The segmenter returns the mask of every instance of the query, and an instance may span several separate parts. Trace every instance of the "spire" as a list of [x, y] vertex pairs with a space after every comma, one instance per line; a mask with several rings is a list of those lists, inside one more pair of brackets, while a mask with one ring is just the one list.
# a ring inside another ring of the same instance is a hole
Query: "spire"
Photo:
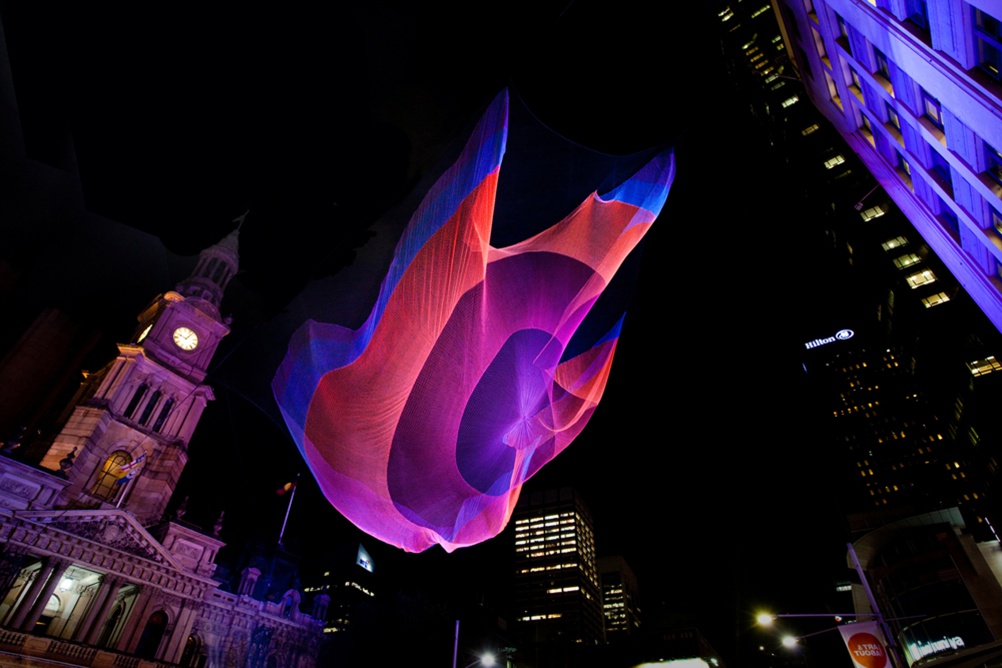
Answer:
[[210, 303], [218, 310], [226, 287], [233, 276], [237, 272], [239, 263], [239, 230], [248, 213], [246, 212], [232, 222], [239, 222], [237, 228], [216, 244], [202, 251], [195, 269], [187, 279], [177, 285], [177, 291], [188, 298], [201, 299]]

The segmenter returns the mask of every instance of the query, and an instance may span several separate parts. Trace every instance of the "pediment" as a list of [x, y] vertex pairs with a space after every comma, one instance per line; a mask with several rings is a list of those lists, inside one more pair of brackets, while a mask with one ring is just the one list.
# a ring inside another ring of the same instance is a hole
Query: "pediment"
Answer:
[[21, 511], [17, 513], [18, 518], [46, 526], [56, 530], [70, 534], [106, 548], [165, 565], [180, 571], [185, 570], [171, 554], [128, 512], [118, 509], [92, 509], [87, 510], [31, 511]]

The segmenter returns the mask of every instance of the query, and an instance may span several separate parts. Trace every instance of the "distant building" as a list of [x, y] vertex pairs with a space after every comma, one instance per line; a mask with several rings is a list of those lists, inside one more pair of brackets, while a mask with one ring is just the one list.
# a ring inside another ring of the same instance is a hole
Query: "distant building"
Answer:
[[647, 639], [644, 658], [631, 664], [637, 668], [660, 666], [667, 668], [722, 668], [726, 665], [715, 650], [697, 628], [689, 627], [669, 630], [653, 635]]
[[607, 642], [614, 642], [622, 638], [634, 635], [638, 632], [641, 623], [640, 610], [638, 603], [638, 586], [635, 574], [623, 557], [618, 555], [599, 558], [597, 563], [601, 585], [604, 623]]
[[925, 240], [998, 329], [1002, 330], [1002, 115], [1002, 8], [988, 0], [772, 0], [782, 19], [790, 50], [810, 99], [830, 121]]
[[517, 631], [529, 645], [555, 647], [575, 645], [594, 646], [604, 641], [600, 586], [595, 550], [594, 529], [590, 511], [573, 488], [565, 488], [523, 493], [513, 515], [515, 530], [515, 564], [514, 591]]
[[336, 550], [328, 557], [325, 570], [314, 578], [314, 582], [305, 588], [304, 592], [315, 597], [324, 596], [328, 598], [327, 616], [324, 620], [324, 633], [336, 633], [349, 631], [358, 616], [374, 605], [377, 593], [375, 569], [374, 561], [361, 543], [353, 545], [345, 545], [343, 549]]

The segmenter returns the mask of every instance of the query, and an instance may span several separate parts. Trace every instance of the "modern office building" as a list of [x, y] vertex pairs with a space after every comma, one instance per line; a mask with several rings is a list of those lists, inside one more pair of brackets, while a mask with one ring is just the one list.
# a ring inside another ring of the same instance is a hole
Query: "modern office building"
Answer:
[[513, 515], [515, 530], [515, 573], [514, 577], [515, 617], [523, 638], [530, 644], [543, 646], [596, 645], [604, 641], [600, 585], [595, 549], [595, 535], [590, 511], [574, 489], [565, 488], [523, 493]]
[[995, 325], [1002, 330], [1002, 198], [1002, 122], [1002, 9], [997, 2], [950, 0], [772, 0], [782, 20], [792, 58], [797, 62], [806, 93], [844, 138], [928, 244]]
[[599, 558], [597, 563], [601, 585], [604, 622], [606, 638], [610, 643], [626, 637], [636, 635], [640, 628], [641, 621], [640, 610], [638, 603], [638, 586], [637, 579], [631, 567], [621, 555]]

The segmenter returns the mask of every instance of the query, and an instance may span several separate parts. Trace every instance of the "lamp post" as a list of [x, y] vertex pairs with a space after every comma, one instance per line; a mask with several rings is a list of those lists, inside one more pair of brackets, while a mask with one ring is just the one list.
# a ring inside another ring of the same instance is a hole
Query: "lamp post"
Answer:
[[[463, 668], [472, 668], [478, 665], [483, 666], [487, 668], [491, 668], [497, 664], [496, 656], [491, 651], [485, 651], [478, 656], [478, 658]], [[453, 653], [452, 668], [457, 668], [458, 651], [459, 643], [460, 620], [457, 619], [455, 625], [455, 631]]]
[[[875, 611], [870, 613], [795, 613], [775, 614], [764, 612], [756, 613], [756, 621], [760, 626], [769, 627], [779, 618], [814, 618], [823, 617], [837, 620], [848, 617], [857, 619], [864, 618], [875, 620], [879, 623], [885, 637], [887, 654], [895, 668], [904, 668], [906, 664], [899, 655], [895, 641], [886, 620], [876, 606], [871, 593], [867, 591], [871, 598], [871, 605]], [[799, 636], [786, 635], [781, 640], [784, 647], [791, 648], [797, 645], [801, 639], [817, 635], [839, 629], [839, 626], [835, 626]]]
[[484, 652], [474, 661], [466, 666], [464, 668], [472, 668], [477, 665], [483, 666], [489, 668], [497, 665], [496, 658], [491, 652]]

